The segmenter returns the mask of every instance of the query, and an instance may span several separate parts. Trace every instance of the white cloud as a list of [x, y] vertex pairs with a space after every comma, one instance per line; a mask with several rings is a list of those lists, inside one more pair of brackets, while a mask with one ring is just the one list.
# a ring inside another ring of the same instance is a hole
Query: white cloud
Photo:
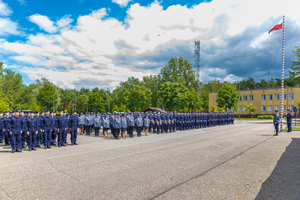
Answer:
[[117, 4], [121, 6], [122, 7], [126, 7], [131, 0], [112, 0], [112, 2]]
[[27, 2], [24, 0], [16, 0], [22, 5], [27, 5]]
[[58, 27], [54, 26], [54, 22], [50, 20], [47, 16], [44, 16], [39, 14], [36, 14], [29, 16], [29, 21], [31, 21], [33, 23], [37, 24], [40, 28], [40, 29], [45, 31], [49, 33], [53, 33], [57, 32], [57, 28]]
[[[97, 82], [100, 86], [113, 88], [131, 76], [141, 78], [145, 75], [157, 74], [160, 63], [167, 63], [171, 57], [182, 54], [182, 51], [174, 52], [174, 56], [165, 51], [177, 45], [181, 45], [192, 52], [194, 48], [193, 44], [194, 38], [201, 39], [201, 45], [216, 44], [216, 48], [220, 45], [225, 43], [226, 38], [236, 36], [249, 27], [257, 27], [264, 23], [271, 25], [265, 28], [265, 33], [285, 13], [289, 13], [289, 20], [299, 21], [300, 18], [292, 0], [279, 0], [275, 2], [271, 0], [255, 0], [251, 1], [245, 0], [213, 0], [212, 2], [199, 4], [190, 8], [178, 5], [171, 6], [164, 10], [162, 6], [155, 2], [148, 6], [142, 6], [138, 3], [131, 5], [127, 12], [125, 23], [114, 18], [104, 18], [108, 15], [105, 8], [94, 11], [90, 14], [78, 17], [76, 25], [71, 27], [72, 19], [67, 15], [56, 22], [52, 21], [46, 16], [37, 14], [30, 16], [29, 20], [50, 34], [37, 33], [36, 35], [29, 35], [26, 42], [8, 42], [0, 39], [0, 48], [12, 54], [10, 58], [22, 64], [35, 67], [22, 67], [22, 72], [26, 73], [32, 80], [43, 77], [47, 78], [56, 84], [64, 88], [80, 88], [85, 84], [90, 83], [94, 86]], [[232, 81], [238, 79], [225, 69], [215, 68], [206, 65], [200, 77], [208, 81], [217, 78], [221, 80]], [[266, 41], [266, 35], [257, 35], [256, 40], [251, 42], [253, 48], [259, 48], [261, 42]], [[270, 9], [263, 9], [262, 5], [268, 5]], [[158, 52], [163, 52], [156, 57], [152, 56]], [[147, 66], [154, 66], [152, 70], [147, 69]], [[166, 57], [162, 61], [157, 58]]]
[[70, 23], [74, 22], [72, 21], [74, 20], [69, 17], [71, 16], [65, 16], [63, 17], [59, 20], [56, 22], [57, 27], [62, 28], [70, 26]]
[[14, 22], [8, 18], [0, 18], [0, 36], [3, 35], [7, 35], [11, 34], [14, 35], [18, 35], [22, 33], [18, 30], [18, 24], [15, 22]]
[[10, 16], [8, 15], [12, 14], [12, 10], [8, 7], [8, 5], [1, 0], [0, 1], [0, 16]]

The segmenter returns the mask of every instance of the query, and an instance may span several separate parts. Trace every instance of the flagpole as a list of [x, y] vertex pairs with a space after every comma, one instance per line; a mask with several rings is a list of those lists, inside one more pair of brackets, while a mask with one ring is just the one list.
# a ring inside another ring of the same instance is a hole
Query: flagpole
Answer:
[[284, 56], [285, 48], [284, 50], [285, 44], [285, 16], [283, 16], [282, 31], [283, 35], [282, 36], [282, 65], [281, 82], [281, 110], [280, 115], [281, 113], [280, 124], [280, 131], [282, 131], [283, 119], [283, 105], [284, 89]]

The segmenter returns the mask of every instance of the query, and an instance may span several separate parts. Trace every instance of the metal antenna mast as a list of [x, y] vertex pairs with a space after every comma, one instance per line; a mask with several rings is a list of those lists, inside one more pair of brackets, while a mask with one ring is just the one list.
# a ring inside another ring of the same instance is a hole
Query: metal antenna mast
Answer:
[[200, 92], [200, 86], [199, 88], [200, 80], [200, 40], [195, 40], [195, 64], [196, 72], [197, 86], [197, 90], [199, 94]]

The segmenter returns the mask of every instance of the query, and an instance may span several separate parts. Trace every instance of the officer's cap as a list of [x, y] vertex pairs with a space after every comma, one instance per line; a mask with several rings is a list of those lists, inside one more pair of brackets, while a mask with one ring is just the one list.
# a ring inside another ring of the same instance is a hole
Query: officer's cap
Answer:
[[4, 112], [7, 113], [9, 113], [9, 111]]
[[275, 112], [278, 112], [278, 110], [275, 110]]
[[39, 112], [37, 111], [33, 112], [36, 114]]
[[45, 112], [43, 111], [41, 111], [41, 114]]
[[49, 112], [49, 110], [44, 111], [47, 112]]

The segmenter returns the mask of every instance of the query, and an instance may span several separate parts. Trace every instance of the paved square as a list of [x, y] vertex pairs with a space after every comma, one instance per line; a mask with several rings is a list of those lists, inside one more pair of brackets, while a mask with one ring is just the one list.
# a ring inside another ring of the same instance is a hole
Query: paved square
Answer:
[[[280, 137], [273, 137], [273, 126], [271, 121], [236, 121], [235, 125], [220, 126], [208, 128], [157, 135], [152, 133], [147, 138], [146, 136], [116, 140], [109, 138], [78, 135], [78, 146], [54, 147], [47, 149], [38, 148], [38, 150], [29, 152], [27, 148], [21, 153], [10, 154], [11, 149], [0, 144], [0, 156], [1, 160], [0, 171], [0, 199], [86, 199], [209, 199], [288, 199], [296, 199], [300, 197], [298, 175], [290, 172], [299, 170], [300, 162], [298, 157], [294, 154], [299, 153], [300, 143], [300, 132], [280, 133]], [[285, 183], [293, 185], [293, 187], [284, 188]]]

